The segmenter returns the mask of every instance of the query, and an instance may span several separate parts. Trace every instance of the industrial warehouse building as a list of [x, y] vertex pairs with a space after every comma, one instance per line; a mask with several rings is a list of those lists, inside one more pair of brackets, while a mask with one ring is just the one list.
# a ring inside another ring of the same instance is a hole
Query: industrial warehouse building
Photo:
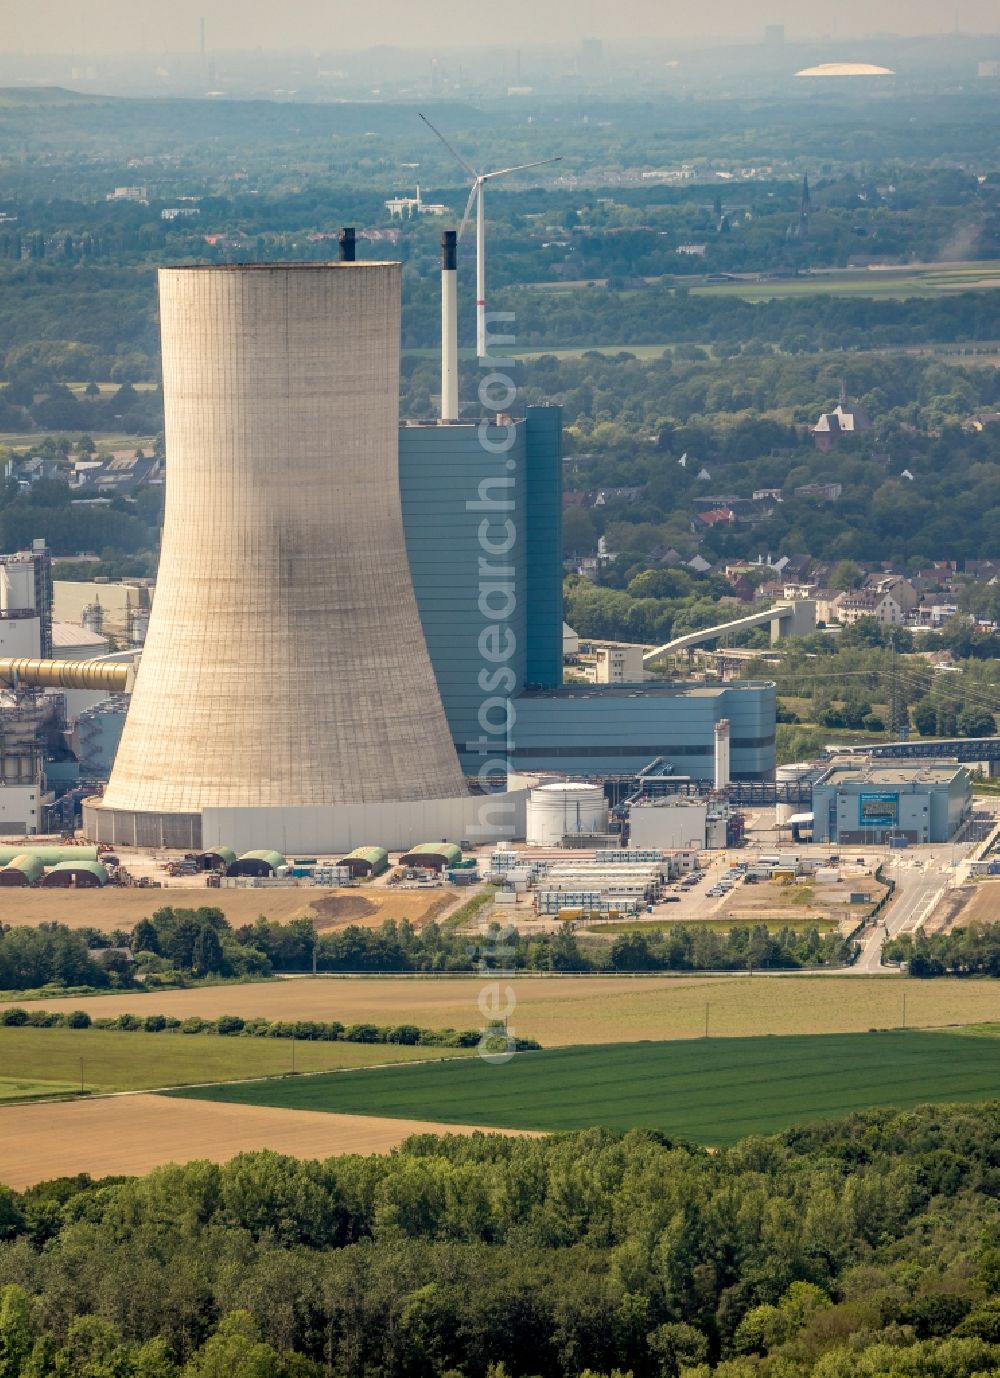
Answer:
[[967, 770], [955, 761], [919, 761], [915, 763], [837, 760], [813, 787], [813, 840], [839, 844], [882, 845], [896, 837], [913, 844], [948, 842], [954, 835], [971, 810], [971, 781]]

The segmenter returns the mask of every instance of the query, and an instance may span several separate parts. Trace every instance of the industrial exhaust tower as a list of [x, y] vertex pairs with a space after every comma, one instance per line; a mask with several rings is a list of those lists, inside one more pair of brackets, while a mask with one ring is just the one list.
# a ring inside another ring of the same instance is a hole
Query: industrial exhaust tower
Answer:
[[196, 846], [218, 840], [298, 849], [360, 841], [402, 845], [436, 829], [463, 836], [469, 799], [422, 632], [404, 541], [397, 458], [400, 309], [400, 264], [353, 261], [353, 242], [343, 244], [341, 263], [173, 268], [159, 271], [166, 443], [168, 470], [163, 538], [155, 601], [118, 756], [104, 797], [85, 804], [84, 827], [89, 837], [119, 845]]

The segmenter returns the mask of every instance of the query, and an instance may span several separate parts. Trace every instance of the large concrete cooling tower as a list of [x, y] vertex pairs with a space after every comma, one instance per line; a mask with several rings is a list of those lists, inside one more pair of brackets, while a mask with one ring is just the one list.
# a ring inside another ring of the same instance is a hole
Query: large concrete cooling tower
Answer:
[[197, 846], [203, 813], [206, 828], [229, 824], [257, 810], [257, 823], [240, 841], [267, 835], [272, 844], [316, 845], [316, 809], [468, 798], [422, 634], [404, 543], [397, 470], [400, 267], [394, 263], [168, 268], [159, 273], [168, 480], [162, 550], [151, 620], [118, 755], [103, 801], [84, 811], [88, 834], [119, 844]]

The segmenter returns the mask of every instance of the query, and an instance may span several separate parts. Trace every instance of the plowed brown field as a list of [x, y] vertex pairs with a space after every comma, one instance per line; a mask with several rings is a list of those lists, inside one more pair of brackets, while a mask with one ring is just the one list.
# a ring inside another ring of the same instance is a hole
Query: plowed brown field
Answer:
[[224, 1162], [241, 1152], [266, 1148], [300, 1157], [321, 1158], [352, 1153], [386, 1153], [414, 1133], [470, 1134], [478, 1131], [470, 1127], [421, 1122], [177, 1100], [141, 1094], [98, 1099], [0, 1108], [0, 1181], [18, 1190], [55, 1177], [85, 1172], [94, 1176], [143, 1174], [161, 1165], [203, 1159]]

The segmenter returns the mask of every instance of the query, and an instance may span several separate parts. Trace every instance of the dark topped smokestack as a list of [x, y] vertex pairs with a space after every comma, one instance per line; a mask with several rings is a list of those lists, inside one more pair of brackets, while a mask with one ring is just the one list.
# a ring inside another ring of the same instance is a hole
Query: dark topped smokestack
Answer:
[[441, 306], [442, 310], [441, 329], [441, 394], [440, 413], [442, 421], [457, 421], [459, 417], [458, 384], [457, 277], [457, 233], [453, 230], [445, 230], [441, 237]]
[[338, 238], [339, 242], [339, 258], [341, 262], [354, 262], [356, 258], [356, 232], [354, 227], [343, 227], [339, 232]]

